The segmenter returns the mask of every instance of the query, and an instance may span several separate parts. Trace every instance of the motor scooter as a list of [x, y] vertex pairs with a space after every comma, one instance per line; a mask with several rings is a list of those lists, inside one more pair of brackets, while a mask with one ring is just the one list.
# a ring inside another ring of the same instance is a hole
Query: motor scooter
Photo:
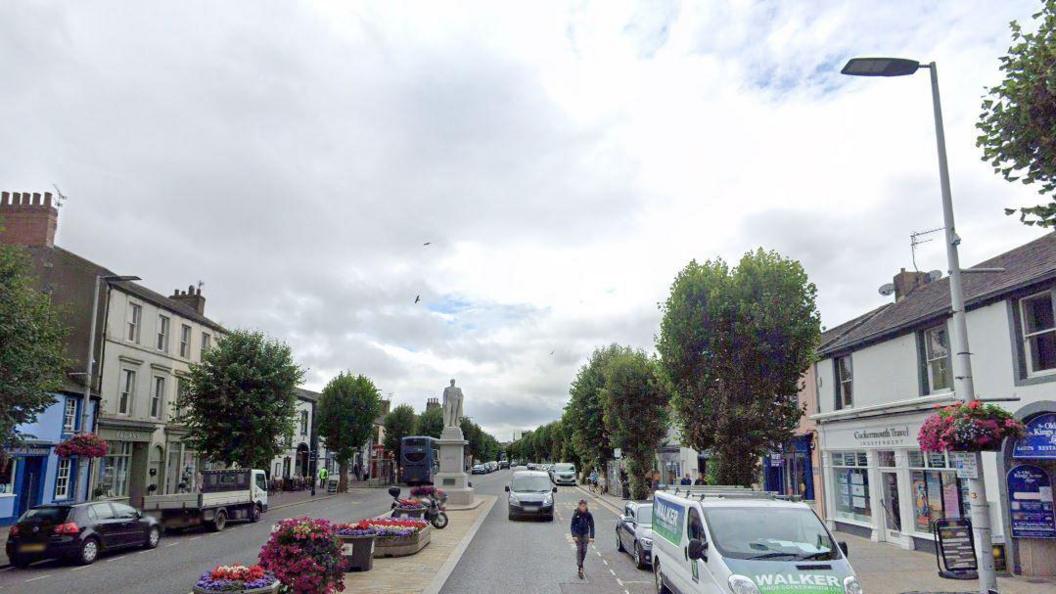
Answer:
[[[448, 517], [446, 513], [446, 507], [447, 495], [441, 491], [439, 497], [435, 494], [416, 497], [421, 501], [426, 504], [426, 509], [424, 519], [429, 522], [437, 529], [445, 529], [448, 523]], [[396, 507], [397, 507], [401, 488], [393, 486], [388, 490], [389, 494], [394, 498], [390, 508], [394, 517], [397, 515]]]

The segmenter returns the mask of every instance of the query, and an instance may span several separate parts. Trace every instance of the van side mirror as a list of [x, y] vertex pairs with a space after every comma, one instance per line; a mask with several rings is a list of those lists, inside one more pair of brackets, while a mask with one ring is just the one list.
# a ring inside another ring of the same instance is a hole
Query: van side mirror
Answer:
[[688, 555], [691, 560], [698, 560], [702, 559], [706, 561], [706, 551], [708, 547], [708, 543], [700, 539], [690, 539], [688, 547]]
[[846, 541], [841, 541], [837, 544], [845, 556], [849, 555], [848, 554], [848, 545]]
[[510, 486], [508, 485], [505, 486], [505, 491], [508, 492], [510, 492]]

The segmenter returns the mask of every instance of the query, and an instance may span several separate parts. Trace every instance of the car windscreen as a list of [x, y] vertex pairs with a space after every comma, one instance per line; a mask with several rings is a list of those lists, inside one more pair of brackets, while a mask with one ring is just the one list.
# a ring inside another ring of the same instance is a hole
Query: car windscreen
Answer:
[[19, 518], [18, 522], [24, 522], [48, 524], [59, 524], [65, 521], [70, 511], [69, 507], [62, 506], [60, 507], [42, 507], [28, 510]]
[[553, 468], [555, 472], [569, 473], [570, 472], [574, 473], [575, 469], [574, 465], [570, 464], [556, 464]]
[[736, 559], [803, 560], [829, 560], [839, 558], [836, 546], [823, 525], [814, 513], [808, 509], [722, 508], [704, 509], [706, 521], [711, 534], [711, 545], [716, 547], [723, 556]]
[[511, 485], [511, 490], [515, 492], [546, 492], [551, 490], [551, 484], [549, 478], [544, 476], [515, 476]]
[[641, 505], [637, 507], [636, 515], [637, 521], [640, 526], [651, 526], [652, 516], [652, 505]]

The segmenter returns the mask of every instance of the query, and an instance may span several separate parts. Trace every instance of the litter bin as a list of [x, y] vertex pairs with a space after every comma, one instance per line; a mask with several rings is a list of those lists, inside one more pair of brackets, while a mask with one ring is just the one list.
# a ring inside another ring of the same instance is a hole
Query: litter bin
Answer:
[[371, 571], [374, 551], [375, 535], [365, 536], [342, 537], [343, 545], [343, 555], [345, 559], [346, 567], [346, 571]]

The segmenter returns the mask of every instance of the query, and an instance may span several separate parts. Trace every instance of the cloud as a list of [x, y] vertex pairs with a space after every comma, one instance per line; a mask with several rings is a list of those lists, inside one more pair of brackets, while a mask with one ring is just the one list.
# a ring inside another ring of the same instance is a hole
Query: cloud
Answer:
[[[847, 57], [873, 54], [909, 56], [939, 63], [963, 262], [973, 263], [1039, 234], [1002, 215], [1001, 208], [1035, 201], [1029, 189], [1001, 182], [979, 158], [973, 126], [983, 87], [998, 81], [997, 59], [1008, 45], [1007, 21], [1028, 17], [1037, 1], [893, 2], [871, 6], [866, 16], [854, 5], [733, 0], [726, 2], [583, 2], [521, 6], [504, 3], [318, 3], [248, 2], [157, 4], [43, 2], [0, 5], [0, 63], [7, 83], [0, 97], [0, 178], [5, 189], [41, 191], [56, 182], [70, 198], [60, 217], [58, 244], [163, 291], [203, 280], [208, 314], [228, 325], [260, 328], [291, 343], [316, 389], [343, 368], [371, 376], [386, 394], [420, 408], [454, 376], [465, 389], [467, 412], [498, 436], [558, 417], [576, 370], [596, 346], [618, 341], [651, 350], [662, 302], [677, 271], [693, 258], [736, 258], [759, 245], [800, 259], [818, 287], [823, 320], [830, 327], [882, 301], [875, 289], [912, 262], [908, 234], [941, 226], [929, 86], [924, 76], [884, 80], [848, 79], [837, 72]], [[920, 269], [946, 269], [939, 241], [918, 248]]]

